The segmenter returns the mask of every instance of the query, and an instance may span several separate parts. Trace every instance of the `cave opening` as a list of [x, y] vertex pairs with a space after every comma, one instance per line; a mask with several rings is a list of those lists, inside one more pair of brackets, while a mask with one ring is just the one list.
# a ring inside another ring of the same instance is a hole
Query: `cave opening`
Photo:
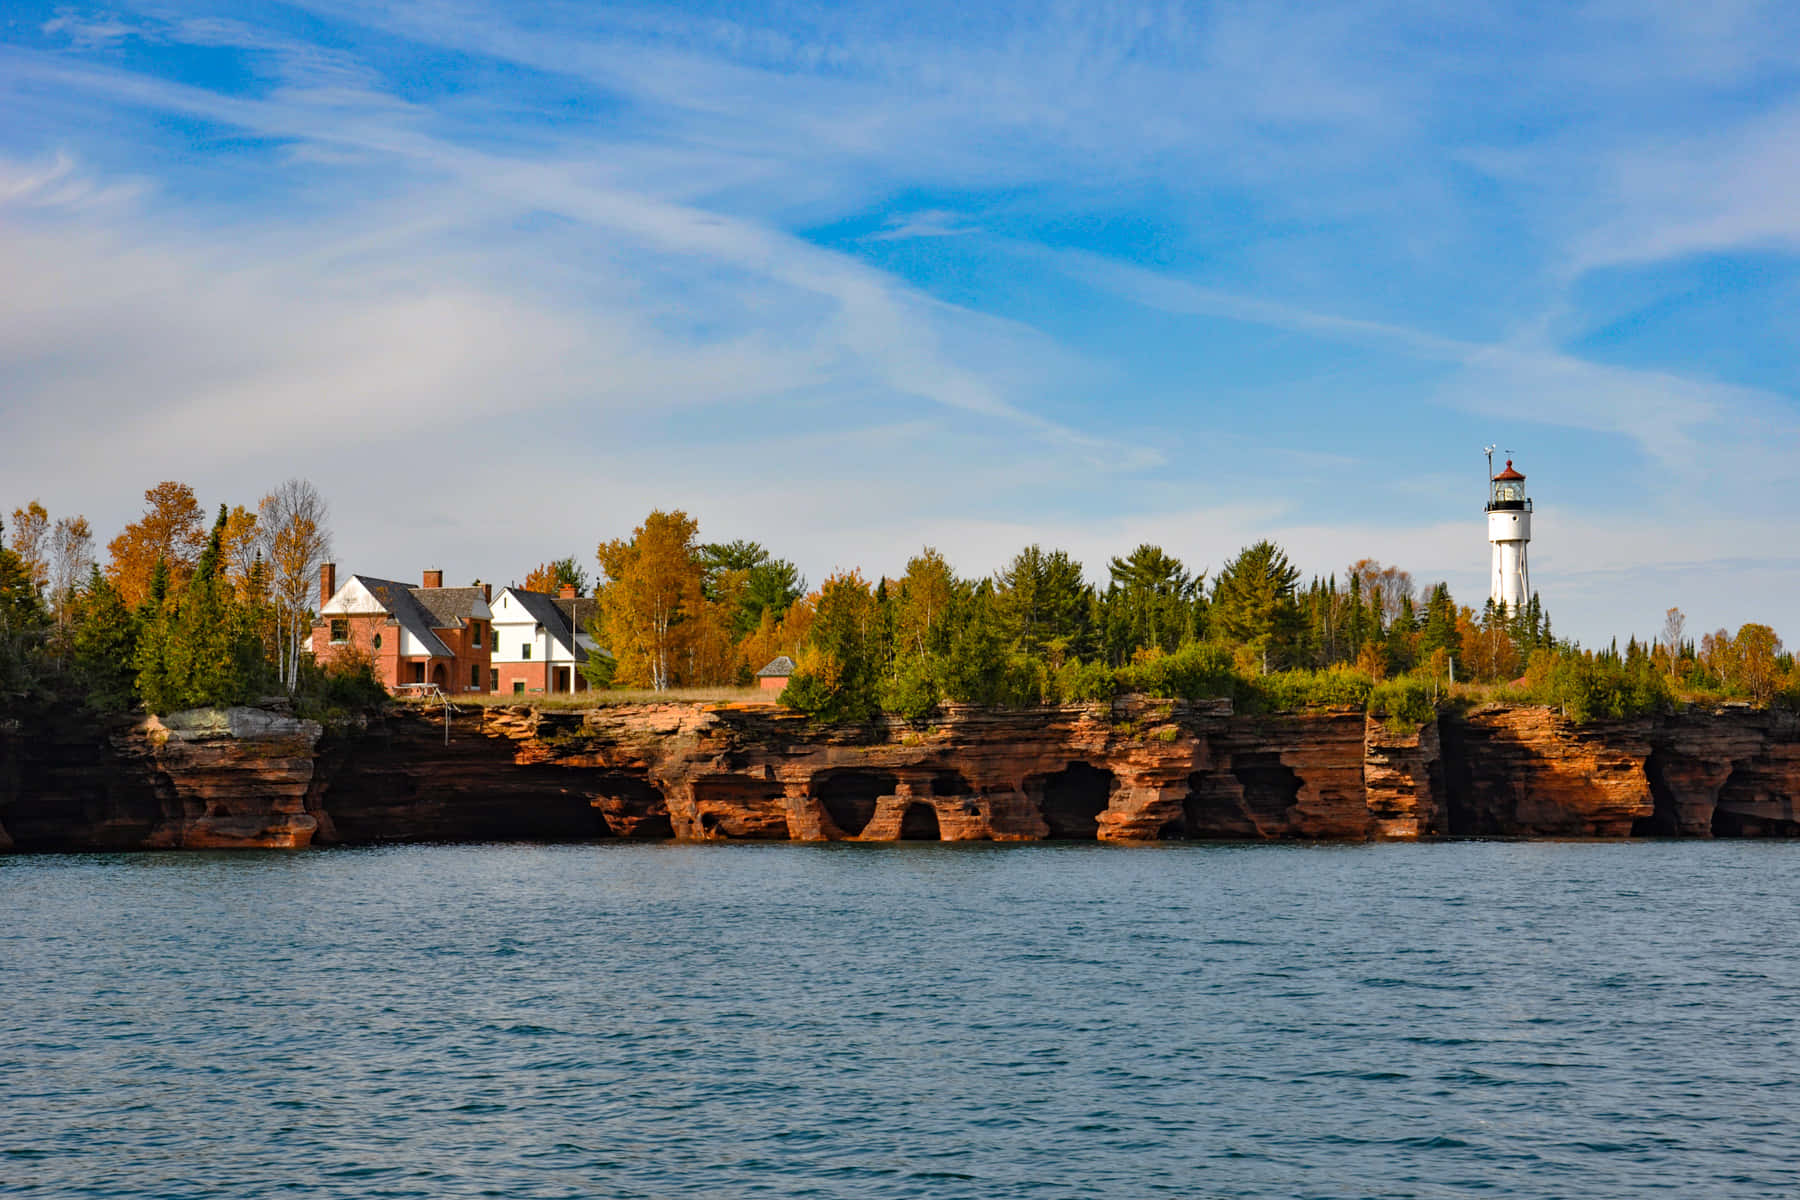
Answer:
[[[1165, 826], [1159, 837], [1192, 840], [1226, 840], [1259, 837], [1261, 831], [1235, 797], [1242, 787], [1231, 786], [1236, 781], [1223, 771], [1205, 770], [1189, 774], [1180, 820]], [[1175, 825], [1179, 825], [1178, 832], [1169, 832]]]
[[902, 816], [899, 833], [899, 841], [942, 841], [942, 836], [937, 814], [934, 806], [924, 802], [914, 802], [908, 806]]
[[1231, 771], [1242, 789], [1245, 807], [1250, 813], [1272, 820], [1282, 818], [1297, 801], [1301, 787], [1301, 780], [1291, 767], [1282, 762], [1278, 752], [1260, 752], [1242, 755], [1233, 762]]
[[936, 772], [931, 780], [931, 794], [935, 797], [951, 797], [970, 795], [974, 790], [962, 774], [953, 770]]
[[819, 802], [834, 825], [847, 837], [855, 837], [861, 833], [873, 817], [879, 797], [896, 793], [899, 780], [892, 772], [852, 769], [824, 772], [812, 781], [812, 795]]
[[1630, 832], [1632, 837], [1674, 837], [1681, 833], [1674, 795], [1666, 779], [1669, 756], [1663, 748], [1657, 747], [1652, 750], [1645, 764], [1645, 772], [1653, 801], [1653, 815], [1635, 819]]
[[786, 840], [791, 836], [787, 820], [784, 786], [777, 781], [741, 775], [722, 775], [696, 779], [693, 784], [693, 796], [702, 831], [708, 836], [738, 840]]
[[1754, 810], [1759, 807], [1768, 810], [1770, 797], [1758, 790], [1754, 771], [1734, 769], [1720, 790], [1711, 820], [1711, 832], [1715, 838], [1800, 838], [1800, 822], [1777, 815], [1757, 815]]
[[591, 806], [600, 818], [596, 837], [620, 836], [649, 839], [666, 839], [675, 836], [664, 792], [646, 778], [628, 774], [607, 774], [595, 782]]
[[1056, 840], [1093, 840], [1097, 838], [1099, 815], [1107, 809], [1116, 780], [1112, 772], [1077, 761], [1057, 772], [1027, 779], [1025, 792], [1039, 802], [1040, 811], [1049, 830], [1047, 837]]

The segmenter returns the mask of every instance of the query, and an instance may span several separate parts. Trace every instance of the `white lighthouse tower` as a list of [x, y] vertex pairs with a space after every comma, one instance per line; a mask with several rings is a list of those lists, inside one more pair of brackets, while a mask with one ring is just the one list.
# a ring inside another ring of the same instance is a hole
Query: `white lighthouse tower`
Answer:
[[1491, 555], [1491, 598], [1495, 605], [1504, 604], [1509, 612], [1518, 612], [1530, 595], [1527, 550], [1531, 535], [1532, 502], [1525, 494], [1525, 476], [1514, 469], [1509, 458], [1504, 470], [1491, 476], [1490, 498], [1486, 508]]

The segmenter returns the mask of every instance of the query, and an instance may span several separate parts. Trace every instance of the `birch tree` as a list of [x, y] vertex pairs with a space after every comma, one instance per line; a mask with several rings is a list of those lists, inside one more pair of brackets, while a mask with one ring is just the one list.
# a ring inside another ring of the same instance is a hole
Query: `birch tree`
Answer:
[[606, 579], [597, 591], [606, 637], [618, 663], [616, 682], [664, 691], [676, 684], [691, 639], [699, 630], [698, 618], [705, 603], [701, 587], [702, 571], [694, 540], [699, 526], [680, 510], [668, 513], [653, 511], [629, 540], [615, 539], [597, 546], [597, 559]]
[[261, 500], [254, 522], [254, 540], [267, 570], [274, 611], [278, 678], [290, 695], [295, 691], [303, 630], [310, 631], [313, 614], [312, 605], [319, 569], [331, 554], [328, 505], [312, 484], [304, 479], [290, 478]]
[[48, 564], [45, 545], [49, 527], [47, 510], [35, 499], [25, 507], [14, 509], [12, 513], [13, 524], [9, 540], [12, 549], [19, 557], [33, 585], [41, 591], [47, 587], [49, 580]]

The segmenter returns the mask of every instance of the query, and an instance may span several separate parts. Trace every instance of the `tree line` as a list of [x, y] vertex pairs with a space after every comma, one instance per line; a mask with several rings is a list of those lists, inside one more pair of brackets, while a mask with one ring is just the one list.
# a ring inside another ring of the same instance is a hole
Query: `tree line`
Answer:
[[[1478, 695], [1554, 704], [1580, 719], [1654, 712], [1683, 699], [1793, 705], [1800, 697], [1800, 674], [1772, 628], [1760, 623], [1688, 637], [1685, 615], [1671, 608], [1660, 637], [1592, 650], [1557, 637], [1537, 595], [1518, 608], [1459, 605], [1443, 582], [1421, 588], [1406, 570], [1361, 558], [1340, 573], [1305, 578], [1281, 547], [1265, 539], [1242, 549], [1211, 574], [1150, 543], [1108, 560], [1100, 584], [1066, 551], [1027, 545], [991, 576], [962, 577], [938, 551], [924, 547], [895, 579], [840, 571], [811, 591], [793, 564], [753, 541], [705, 542], [686, 513], [653, 511], [631, 534], [597, 546], [593, 579], [574, 555], [537, 565], [523, 585], [552, 595], [566, 587], [598, 601], [592, 636], [610, 651], [583, 666], [592, 685], [660, 690], [749, 684], [761, 666], [784, 654], [799, 664], [782, 699], [793, 707], [832, 720], [862, 720], [882, 712], [918, 719], [945, 702], [1022, 705], [1094, 700], [1130, 692], [1187, 698], [1228, 697], [1252, 709], [1347, 703], [1401, 719], [1416, 719], [1445, 697]], [[302, 649], [313, 625], [318, 569], [330, 556], [329, 507], [309, 482], [289, 479], [251, 507], [220, 505], [209, 522], [191, 487], [169, 480], [146, 491], [144, 512], [96, 554], [89, 522], [77, 515], [54, 518], [34, 500], [0, 524], [0, 711], [38, 696], [70, 696], [107, 712], [239, 703], [278, 693], [313, 705], [364, 703], [379, 691], [365, 662], [320, 671]]]
[[0, 549], [0, 710], [47, 699], [75, 699], [100, 712], [123, 712], [138, 704], [153, 712], [253, 702], [278, 693], [306, 705], [362, 704], [383, 693], [363, 664], [335, 672], [317, 670], [302, 650], [311, 633], [317, 573], [330, 554], [329, 507], [311, 483], [292, 478], [266, 494], [254, 509], [221, 504], [209, 523], [190, 485], [168, 480], [145, 491], [145, 511], [107, 544], [104, 564], [95, 554], [90, 524], [81, 515], [51, 519], [37, 500], [14, 510]]
[[870, 579], [857, 570], [836, 573], [810, 594], [789, 565], [755, 543], [705, 544], [686, 513], [657, 511], [632, 534], [599, 546], [594, 636], [615, 655], [590, 664], [591, 682], [657, 690], [748, 682], [758, 666], [783, 653], [799, 664], [782, 698], [789, 706], [833, 720], [862, 720], [883, 712], [919, 719], [944, 701], [1021, 705], [1093, 700], [1129, 692], [1188, 698], [1231, 697], [1245, 706], [1275, 708], [1348, 703], [1401, 719], [1420, 719], [1447, 695], [1488, 695], [1557, 705], [1579, 720], [1629, 716], [1669, 708], [1676, 700], [1744, 697], [1764, 704], [1800, 698], [1800, 674], [1768, 626], [1747, 625], [1734, 637], [1721, 630], [1692, 645], [1675, 633], [1664, 642], [1590, 650], [1558, 637], [1537, 594], [1520, 607], [1459, 605], [1444, 582], [1420, 588], [1406, 570], [1361, 558], [1340, 574], [1305, 579], [1280, 546], [1265, 539], [1242, 549], [1210, 577], [1154, 544], [1108, 559], [1104, 584], [1090, 583], [1084, 565], [1064, 551], [1028, 545], [990, 577], [962, 577], [937, 551], [925, 547], [898, 578]]

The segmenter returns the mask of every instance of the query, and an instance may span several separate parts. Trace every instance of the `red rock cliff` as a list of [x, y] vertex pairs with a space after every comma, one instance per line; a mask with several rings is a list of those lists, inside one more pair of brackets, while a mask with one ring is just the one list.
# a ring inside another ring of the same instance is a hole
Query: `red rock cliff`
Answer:
[[779, 708], [654, 705], [539, 711], [526, 706], [463, 711], [445, 731], [441, 716], [402, 709], [320, 738], [317, 725], [249, 710], [175, 717], [100, 733], [70, 721], [30, 736], [0, 732], [0, 825], [21, 850], [186, 846], [266, 846], [430, 840], [646, 838], [844, 840], [1025, 840], [1047, 838], [1405, 839], [1440, 834], [1528, 836], [1800, 836], [1800, 721], [1793, 714], [1736, 710], [1577, 727], [1544, 708], [1493, 708], [1400, 731], [1351, 711], [1253, 716], [1233, 714], [1229, 704], [1139, 700], [1012, 712], [952, 706], [930, 724], [831, 729]]

